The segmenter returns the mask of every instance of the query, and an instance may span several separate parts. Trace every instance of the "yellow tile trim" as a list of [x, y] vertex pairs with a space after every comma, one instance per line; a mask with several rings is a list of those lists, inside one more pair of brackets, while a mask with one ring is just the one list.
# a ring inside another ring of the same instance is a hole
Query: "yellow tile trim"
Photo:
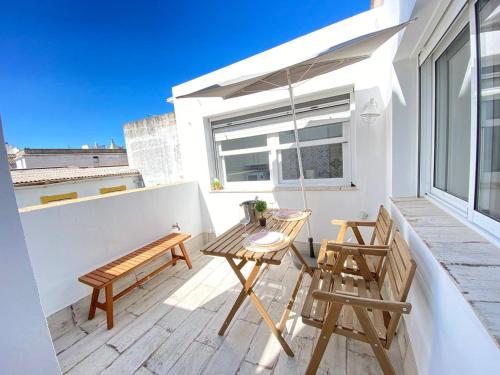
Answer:
[[47, 196], [42, 196], [41, 195], [40, 200], [42, 204], [46, 204], [52, 202], [65, 200], [74, 199], [78, 198], [77, 192], [69, 192], [71, 193], [66, 193], [62, 194]]
[[104, 188], [100, 188], [100, 194], [105, 194], [113, 192], [124, 191], [127, 189], [126, 186], [127, 185], [121, 185], [119, 186], [110, 187]]

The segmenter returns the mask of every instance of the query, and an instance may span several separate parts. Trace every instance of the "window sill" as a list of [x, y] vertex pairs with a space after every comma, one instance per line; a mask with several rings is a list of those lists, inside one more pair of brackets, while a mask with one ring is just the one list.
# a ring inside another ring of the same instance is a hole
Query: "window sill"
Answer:
[[392, 203], [396, 210], [425, 244], [432, 255], [449, 275], [465, 299], [471, 306], [485, 327], [496, 340], [500, 345], [500, 300], [496, 286], [500, 281], [500, 250], [493, 244], [434, 203], [430, 199], [422, 198], [393, 198]]
[[[296, 186], [278, 185], [278, 186], [267, 188], [226, 188], [222, 190], [210, 190], [209, 193], [219, 194], [224, 193], [269, 193], [278, 192], [297, 191], [301, 191], [300, 186]], [[305, 192], [318, 191], [357, 191], [360, 189], [356, 186], [342, 186], [320, 185], [314, 186], [305, 186]]]

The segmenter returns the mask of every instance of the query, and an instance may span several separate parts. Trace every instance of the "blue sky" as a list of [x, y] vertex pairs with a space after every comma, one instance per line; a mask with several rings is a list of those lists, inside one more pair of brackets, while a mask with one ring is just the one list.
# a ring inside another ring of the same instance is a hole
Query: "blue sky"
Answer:
[[3, 2], [0, 17], [0, 108], [6, 141], [19, 147], [78, 147], [86, 143], [108, 143], [111, 138], [123, 145], [122, 127], [125, 122], [174, 110], [164, 100], [171, 95], [171, 87], [368, 9], [370, 0], [346, 1], [319, 0], [315, 1], [294, 0], [264, 1], [105, 1], [29, 1], [15, 0]]

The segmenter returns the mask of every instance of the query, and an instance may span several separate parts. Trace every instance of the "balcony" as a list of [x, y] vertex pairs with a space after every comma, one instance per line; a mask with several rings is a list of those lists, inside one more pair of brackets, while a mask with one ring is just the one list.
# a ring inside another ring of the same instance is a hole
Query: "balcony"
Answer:
[[[71, 374], [130, 374], [134, 373], [177, 374], [303, 374], [320, 330], [303, 325], [300, 318], [300, 312], [308, 287], [309, 276], [299, 292], [294, 309], [287, 323], [286, 338], [295, 353], [295, 358], [288, 357], [260, 317], [253, 305], [248, 303], [242, 307], [224, 337], [218, 336], [217, 332], [242, 287], [224, 259], [207, 257], [198, 251], [198, 246], [193, 244], [189, 246], [194, 268], [189, 271], [186, 266], [179, 264], [165, 271], [115, 304], [115, 327], [109, 332], [106, 328], [104, 312], [99, 312], [91, 322], [86, 320], [88, 298], [73, 311], [75, 324], [52, 327], [55, 346], [62, 371]], [[381, 372], [368, 344], [362, 344], [343, 337], [336, 337], [330, 344], [318, 374], [377, 374]], [[255, 288], [274, 319], [278, 321], [290, 294], [298, 272], [288, 256], [281, 266], [268, 269]], [[403, 373], [403, 359], [398, 345], [392, 345], [391, 358], [398, 373]]]

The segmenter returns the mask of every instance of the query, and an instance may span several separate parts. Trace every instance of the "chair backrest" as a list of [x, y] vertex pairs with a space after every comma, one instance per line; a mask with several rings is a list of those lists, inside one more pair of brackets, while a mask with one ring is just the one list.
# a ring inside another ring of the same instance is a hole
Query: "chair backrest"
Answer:
[[378, 213], [374, 229], [370, 243], [372, 245], [389, 245], [391, 237], [393, 226], [393, 221], [390, 216], [388, 212], [383, 205], [381, 205]]
[[[393, 221], [388, 212], [382, 204], [379, 209], [372, 236], [370, 242], [371, 245], [389, 245], [393, 229]], [[372, 259], [375, 269], [376, 274], [379, 275], [382, 269], [383, 259], [379, 258], [380, 259]]]
[[[388, 298], [393, 301], [402, 302], [406, 302], [407, 297], [416, 271], [416, 264], [410, 253], [409, 247], [399, 231], [396, 231], [394, 235], [388, 252], [383, 265], [381, 278], [379, 282], [380, 289], [383, 290], [382, 285], [387, 288], [386, 291], [389, 295]], [[390, 319], [387, 326], [387, 341], [386, 346], [389, 347], [393, 338], [399, 322], [401, 313], [390, 313]]]

